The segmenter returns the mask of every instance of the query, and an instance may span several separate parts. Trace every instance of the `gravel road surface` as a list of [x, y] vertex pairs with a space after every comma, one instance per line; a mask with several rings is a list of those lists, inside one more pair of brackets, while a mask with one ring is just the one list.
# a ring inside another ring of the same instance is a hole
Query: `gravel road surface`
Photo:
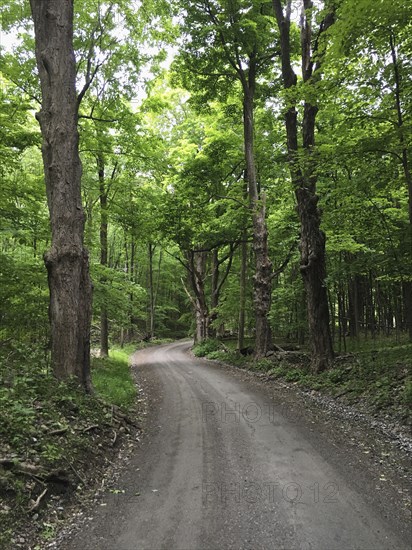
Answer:
[[140, 379], [149, 399], [149, 418], [144, 436], [114, 491], [106, 494], [103, 502], [90, 512], [92, 519], [78, 531], [60, 542], [59, 548], [69, 550], [161, 550], [234, 549], [369, 550], [410, 548], [410, 525], [396, 511], [390, 487], [381, 492], [373, 476], [352, 455], [352, 447], [333, 433], [333, 425], [314, 422], [303, 410], [286, 403], [280, 394], [229, 369], [191, 356], [187, 341], [138, 351], [133, 358]]

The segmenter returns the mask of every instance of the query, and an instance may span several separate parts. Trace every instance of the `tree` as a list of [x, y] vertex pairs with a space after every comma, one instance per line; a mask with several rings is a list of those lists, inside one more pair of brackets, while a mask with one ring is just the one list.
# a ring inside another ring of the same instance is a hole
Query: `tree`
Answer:
[[288, 152], [292, 182], [294, 186], [297, 202], [297, 207], [301, 225], [300, 246], [301, 260], [300, 269], [305, 285], [307, 300], [308, 319], [312, 348], [312, 371], [317, 372], [327, 369], [334, 355], [329, 322], [329, 308], [326, 287], [325, 234], [320, 228], [321, 216], [317, 205], [319, 198], [316, 192], [317, 177], [316, 164], [314, 160], [315, 134], [315, 122], [318, 109], [313, 88], [320, 78], [323, 53], [321, 43], [322, 35], [333, 22], [333, 12], [327, 12], [321, 22], [315, 40], [313, 34], [313, 16], [314, 6], [312, 0], [303, 0], [301, 19], [301, 58], [303, 83], [306, 87], [302, 120], [302, 145], [299, 145], [298, 128], [298, 103], [296, 90], [298, 79], [293, 67], [292, 57], [293, 53], [291, 37], [291, 19], [292, 1], [288, 0], [285, 11], [280, 0], [272, 0], [280, 35], [282, 74], [284, 87], [288, 92], [285, 119]]
[[345, 103], [352, 106], [352, 112], [347, 114], [353, 126], [351, 140], [361, 155], [382, 161], [385, 166], [391, 157], [394, 171], [399, 173], [399, 188], [403, 187], [407, 190], [408, 204], [408, 222], [404, 226], [403, 245], [398, 252], [399, 276], [401, 281], [404, 316], [410, 339], [412, 341], [412, 181], [410, 145], [411, 141], [411, 82], [410, 78], [412, 45], [411, 40], [411, 5], [407, 0], [398, 0], [376, 3], [371, 0], [347, 0], [339, 5], [337, 21], [332, 30], [333, 50], [328, 68], [340, 82], [345, 84], [346, 95], [349, 99]]
[[221, 292], [232, 265], [233, 253], [239, 242], [244, 206], [236, 197], [239, 179], [242, 175], [243, 159], [238, 135], [228, 122], [221, 105], [216, 103], [210, 106], [211, 112], [207, 114], [193, 112], [186, 106], [187, 113], [180, 125], [176, 126], [174, 136], [170, 138], [169, 157], [170, 164], [174, 166], [167, 181], [170, 190], [165, 197], [165, 207], [168, 213], [165, 217], [164, 233], [178, 245], [181, 251], [180, 261], [187, 269], [187, 278], [186, 289], [193, 307], [196, 323], [196, 341], [200, 342], [218, 333], [221, 328], [218, 312]]
[[79, 103], [76, 92], [76, 65], [73, 48], [73, 0], [30, 0], [35, 31], [36, 59], [41, 84], [42, 98], [41, 111], [37, 114], [43, 138], [42, 151], [48, 204], [50, 215], [52, 238], [50, 250], [45, 254], [45, 263], [47, 268], [50, 294], [51, 348], [52, 369], [57, 377], [63, 379], [73, 375], [87, 391], [91, 391], [90, 368], [90, 335], [92, 288], [89, 273], [88, 253], [84, 246], [83, 237], [85, 221], [81, 198], [81, 181], [82, 167], [79, 154], [78, 115]]
[[[186, 40], [181, 51], [181, 58], [185, 65], [180, 67], [183, 81], [186, 87], [201, 95], [203, 101], [225, 95], [240, 85], [240, 94], [243, 108], [243, 132], [246, 178], [253, 223], [253, 248], [255, 256], [254, 291], [254, 299], [256, 330], [255, 355], [262, 358], [270, 347], [270, 329], [268, 318], [271, 302], [272, 265], [268, 250], [268, 235], [266, 223], [265, 192], [259, 189], [254, 144], [255, 127], [254, 122], [256, 95], [259, 79], [262, 79], [271, 59], [277, 54], [270, 19], [262, 13], [261, 2], [234, 2], [207, 0], [192, 5], [186, 10], [185, 31]], [[193, 75], [197, 75], [197, 80], [193, 79]]]

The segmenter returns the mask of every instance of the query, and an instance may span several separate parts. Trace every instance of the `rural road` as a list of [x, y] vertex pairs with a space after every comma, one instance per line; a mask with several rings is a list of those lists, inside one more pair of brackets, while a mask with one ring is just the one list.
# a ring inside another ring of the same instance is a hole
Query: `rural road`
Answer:
[[350, 450], [338, 448], [324, 430], [284, 406], [274, 393], [216, 364], [193, 358], [188, 352], [190, 343], [181, 342], [137, 352], [134, 356], [135, 368], [149, 397], [150, 415], [147, 428], [140, 445], [118, 483], [119, 494], [107, 493], [104, 502], [89, 512], [92, 518], [81, 530], [62, 541], [58, 548], [66, 550], [186, 550], [204, 549], [369, 550], [409, 548], [406, 523], [403, 531], [390, 511], [391, 502], [375, 504], [375, 483], [350, 460]]

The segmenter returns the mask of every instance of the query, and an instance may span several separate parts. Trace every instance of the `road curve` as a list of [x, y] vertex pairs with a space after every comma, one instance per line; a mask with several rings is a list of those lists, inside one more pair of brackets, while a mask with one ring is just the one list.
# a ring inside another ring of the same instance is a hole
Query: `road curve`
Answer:
[[104, 505], [93, 512], [93, 520], [79, 532], [61, 543], [59, 548], [69, 550], [193, 550], [199, 549], [372, 550], [409, 548], [407, 539], [382, 509], [374, 506], [370, 494], [366, 495], [361, 473], [348, 467], [328, 442], [321, 439], [315, 428], [298, 421], [267, 391], [216, 365], [190, 357], [188, 342], [168, 345], [137, 352], [134, 357], [139, 376], [149, 389], [150, 403], [150, 418], [148, 432], [117, 485], [120, 493], [107, 495]]

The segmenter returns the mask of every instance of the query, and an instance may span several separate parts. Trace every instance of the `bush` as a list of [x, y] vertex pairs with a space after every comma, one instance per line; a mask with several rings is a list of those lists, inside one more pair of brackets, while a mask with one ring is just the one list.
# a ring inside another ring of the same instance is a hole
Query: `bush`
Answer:
[[221, 342], [217, 340], [213, 339], [209, 339], [197, 344], [193, 348], [193, 352], [196, 357], [204, 357], [208, 355], [213, 352], [217, 352], [221, 347]]
[[301, 380], [304, 375], [303, 371], [302, 371], [298, 369], [289, 369], [285, 376], [285, 380], [288, 382], [296, 382]]

